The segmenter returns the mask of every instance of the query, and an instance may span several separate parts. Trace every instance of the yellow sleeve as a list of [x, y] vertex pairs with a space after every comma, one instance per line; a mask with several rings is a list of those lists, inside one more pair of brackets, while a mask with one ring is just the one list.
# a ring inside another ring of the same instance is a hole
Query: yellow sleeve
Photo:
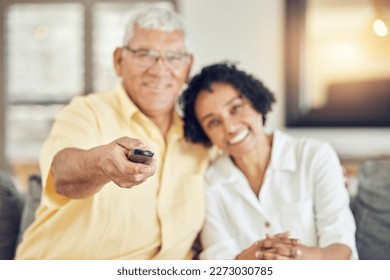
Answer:
[[40, 157], [40, 167], [42, 179], [43, 194], [42, 201], [50, 208], [57, 208], [69, 201], [69, 198], [56, 193], [54, 183], [53, 177], [51, 173], [52, 160], [57, 153], [62, 150], [70, 147], [84, 149], [89, 149], [98, 145], [99, 140], [98, 127], [98, 121], [94, 110], [88, 101], [88, 97], [77, 97], [72, 100], [70, 104], [64, 107], [56, 117], [52, 129], [41, 150]]

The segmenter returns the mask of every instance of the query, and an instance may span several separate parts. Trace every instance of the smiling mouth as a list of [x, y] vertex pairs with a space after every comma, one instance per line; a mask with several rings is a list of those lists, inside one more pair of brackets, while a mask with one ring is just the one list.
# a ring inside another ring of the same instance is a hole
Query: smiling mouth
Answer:
[[168, 84], [156, 83], [145, 83], [144, 85], [149, 88], [154, 89], [165, 89], [169, 87], [169, 85]]
[[229, 146], [230, 145], [233, 145], [238, 143], [244, 140], [249, 134], [249, 129], [244, 129], [241, 131], [235, 136], [228, 141]]

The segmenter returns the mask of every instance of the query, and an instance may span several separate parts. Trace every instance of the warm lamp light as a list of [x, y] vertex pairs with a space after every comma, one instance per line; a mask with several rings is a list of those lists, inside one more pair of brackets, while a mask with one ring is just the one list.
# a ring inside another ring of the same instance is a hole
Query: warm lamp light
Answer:
[[388, 30], [386, 24], [380, 19], [376, 19], [373, 25], [373, 29], [376, 35], [383, 37], [387, 35], [388, 34]]

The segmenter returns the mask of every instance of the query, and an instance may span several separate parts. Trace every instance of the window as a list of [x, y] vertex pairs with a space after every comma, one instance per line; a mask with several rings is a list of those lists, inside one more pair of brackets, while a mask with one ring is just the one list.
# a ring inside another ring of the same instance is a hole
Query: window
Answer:
[[57, 1], [45, 1], [33, 4], [26, 1], [7, 1], [0, 7], [2, 14], [0, 15], [4, 33], [1, 43], [4, 55], [4, 64], [0, 66], [0, 72], [5, 74], [0, 79], [0, 111], [0, 130], [5, 131], [0, 138], [0, 165], [4, 165], [7, 159], [12, 162], [19, 161], [37, 161], [41, 145], [49, 132], [55, 116], [64, 104], [68, 103], [73, 96], [110, 89], [118, 82], [113, 68], [112, 55], [114, 48], [121, 45], [125, 25], [130, 15], [135, 9], [150, 5], [157, 5], [169, 8], [174, 8], [174, 1], [122, 1], [102, 3], [97, 0], [67, 2]]
[[[288, 127], [390, 127], [390, 121], [390, 42], [390, 36], [387, 31], [383, 29], [390, 25], [390, 2], [378, 0], [343, 0], [286, 0], [286, 111], [286, 123]], [[374, 24], [379, 19], [383, 20], [381, 30], [376, 30]]]

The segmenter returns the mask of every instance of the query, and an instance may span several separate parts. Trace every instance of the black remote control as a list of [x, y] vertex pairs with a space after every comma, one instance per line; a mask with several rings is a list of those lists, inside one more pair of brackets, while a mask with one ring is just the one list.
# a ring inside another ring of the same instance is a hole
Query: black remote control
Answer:
[[154, 153], [148, 150], [136, 149], [132, 149], [128, 151], [127, 158], [131, 161], [136, 163], [140, 163], [148, 165], [153, 159], [153, 157]]

